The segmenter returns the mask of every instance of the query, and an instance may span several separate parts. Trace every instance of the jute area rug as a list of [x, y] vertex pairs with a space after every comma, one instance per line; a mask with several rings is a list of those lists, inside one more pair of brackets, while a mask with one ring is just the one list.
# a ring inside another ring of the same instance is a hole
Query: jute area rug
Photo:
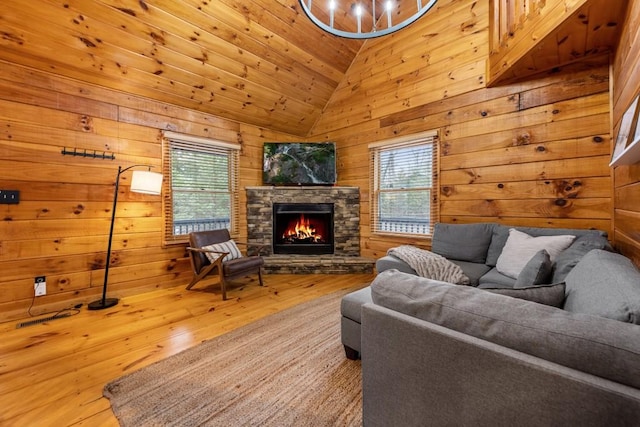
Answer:
[[122, 426], [361, 426], [361, 362], [346, 359], [340, 340], [340, 299], [346, 292], [338, 292], [288, 309], [216, 338], [115, 380], [104, 386], [104, 396], [110, 399], [113, 411]]

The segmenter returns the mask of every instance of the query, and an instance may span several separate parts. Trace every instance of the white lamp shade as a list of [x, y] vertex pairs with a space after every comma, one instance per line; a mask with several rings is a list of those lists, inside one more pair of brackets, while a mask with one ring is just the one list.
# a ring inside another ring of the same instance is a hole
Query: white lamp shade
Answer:
[[161, 194], [162, 183], [163, 175], [159, 173], [150, 171], [140, 171], [136, 170], [132, 172], [132, 178], [130, 191], [139, 193], [157, 195]]

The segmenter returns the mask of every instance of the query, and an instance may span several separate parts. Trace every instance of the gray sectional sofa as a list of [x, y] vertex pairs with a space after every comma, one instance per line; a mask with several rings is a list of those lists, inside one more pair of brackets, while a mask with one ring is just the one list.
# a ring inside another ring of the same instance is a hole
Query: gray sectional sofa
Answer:
[[[612, 251], [602, 231], [512, 227], [495, 224], [449, 225], [438, 224], [434, 233], [432, 249], [461, 267], [472, 286], [462, 286], [418, 276], [404, 261], [386, 256], [377, 261], [378, 275], [370, 286], [345, 296], [342, 302], [342, 339], [349, 358], [362, 354], [364, 424], [368, 426], [421, 425], [640, 425], [640, 273], [628, 259]], [[549, 271], [549, 259], [536, 265], [544, 265], [545, 275], [531, 274], [532, 256], [516, 277], [504, 275], [506, 254], [498, 262], [505, 248], [514, 254], [511, 227], [532, 236], [575, 236], [568, 247], [555, 254]]]

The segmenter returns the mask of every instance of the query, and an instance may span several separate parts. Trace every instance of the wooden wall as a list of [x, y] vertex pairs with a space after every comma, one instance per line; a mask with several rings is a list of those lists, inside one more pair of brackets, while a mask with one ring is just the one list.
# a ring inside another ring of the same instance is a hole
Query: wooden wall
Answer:
[[478, 221], [494, 221], [507, 224], [556, 227], [594, 227], [611, 231], [611, 178], [608, 166], [610, 148], [609, 91], [609, 71], [607, 67], [545, 77], [523, 83], [486, 89], [485, 73], [488, 59], [488, 1], [462, 0], [455, 2], [445, 2], [413, 25], [391, 37], [366, 42], [312, 133], [314, 138], [338, 141], [340, 184], [360, 186], [362, 194], [362, 247], [364, 256], [380, 257], [389, 247], [401, 244], [429, 245], [428, 240], [391, 238], [371, 234], [369, 230], [369, 175], [367, 165], [368, 143], [437, 128], [441, 134], [440, 187], [440, 221], [462, 223]]
[[[114, 186], [118, 165], [151, 164], [161, 170], [161, 129], [241, 143], [241, 188], [261, 184], [262, 143], [267, 140], [300, 140], [289, 135], [274, 132], [130, 95], [31, 70], [7, 63], [0, 64], [0, 190], [20, 190], [20, 203], [16, 205], [0, 205], [0, 321], [26, 316], [30, 306], [32, 314], [69, 307], [77, 302], [88, 302], [101, 296]], [[192, 275], [184, 245], [163, 248], [162, 235], [161, 197], [129, 193], [131, 171], [121, 175], [109, 281], [109, 296], [119, 296], [188, 283]], [[115, 155], [115, 160], [93, 159], [61, 155], [63, 147]], [[47, 295], [34, 299], [33, 278], [46, 275]], [[242, 212], [240, 228], [246, 238], [246, 215]], [[245, 207], [245, 193], [241, 191], [240, 207]]]
[[[495, 221], [510, 224], [558, 227], [596, 227], [612, 232], [612, 180], [610, 167], [610, 121], [609, 68], [592, 68], [547, 76], [518, 84], [487, 88], [485, 76], [488, 59], [488, 0], [442, 0], [426, 16], [396, 35], [366, 42], [307, 139], [338, 141], [339, 184], [361, 187], [362, 256], [379, 257], [390, 247], [406, 242], [429, 247], [427, 239], [384, 238], [369, 232], [369, 198], [368, 143], [432, 129], [440, 130], [442, 157], [440, 163], [441, 221], [449, 222]], [[262, 142], [269, 140], [299, 140], [303, 138], [277, 132], [65, 78], [0, 61], [0, 189], [21, 190], [20, 205], [0, 205], [0, 321], [25, 316], [33, 302], [32, 314], [98, 298], [101, 292], [116, 167], [144, 163], [161, 166], [161, 129], [241, 143], [241, 187], [260, 185]], [[124, 174], [121, 181], [109, 290], [113, 297], [187, 283], [191, 275], [184, 248], [162, 246], [161, 199], [128, 192], [130, 173]], [[640, 210], [637, 200], [640, 170], [637, 166], [616, 169], [616, 245], [627, 253], [638, 254]], [[640, 85], [636, 18], [640, 12], [635, 5], [625, 26], [625, 35], [614, 65], [614, 123]], [[63, 147], [113, 152], [115, 161], [62, 156]], [[33, 299], [33, 279], [41, 274], [47, 276], [48, 296]], [[240, 227], [244, 238], [246, 218], [242, 215]]]
[[[623, 26], [621, 39], [613, 63], [613, 94], [612, 99], [613, 109], [612, 120], [615, 129], [619, 125], [622, 115], [640, 90], [640, 2], [629, 2], [626, 21]], [[615, 197], [614, 204], [615, 208], [614, 219], [615, 232], [614, 237], [615, 246], [620, 251], [633, 259], [636, 265], [640, 265], [640, 164], [616, 167], [614, 173]]]

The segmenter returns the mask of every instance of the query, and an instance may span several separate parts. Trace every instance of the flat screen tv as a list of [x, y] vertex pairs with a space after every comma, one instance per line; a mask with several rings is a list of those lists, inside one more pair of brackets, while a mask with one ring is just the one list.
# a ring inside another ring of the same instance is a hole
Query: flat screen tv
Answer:
[[298, 143], [266, 142], [263, 149], [263, 183], [274, 185], [334, 185], [337, 179], [336, 170], [336, 147], [334, 142], [322, 143]]

